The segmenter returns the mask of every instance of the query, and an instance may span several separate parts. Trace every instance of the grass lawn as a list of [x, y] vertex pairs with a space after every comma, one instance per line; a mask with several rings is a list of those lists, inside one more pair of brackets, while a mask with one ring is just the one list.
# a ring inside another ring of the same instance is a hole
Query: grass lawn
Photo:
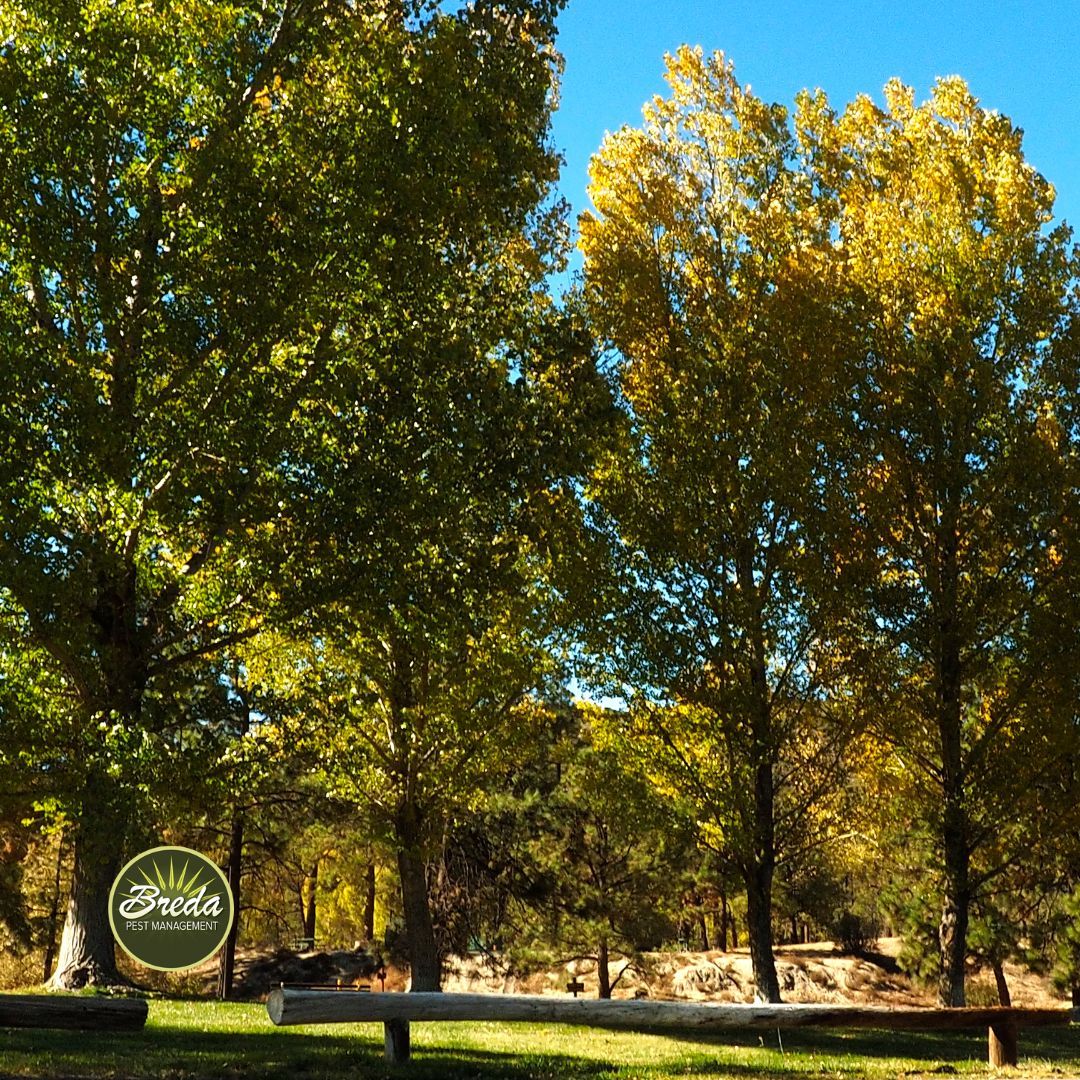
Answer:
[[[757, 1034], [710, 1039], [613, 1032], [561, 1026], [478, 1023], [413, 1023], [413, 1062], [393, 1069], [382, 1061], [382, 1025], [330, 1025], [274, 1029], [261, 1004], [152, 1000], [145, 1032], [132, 1034], [0, 1029], [0, 1080], [11, 1077], [88, 1078], [163, 1078], [181, 1080], [192, 1077], [261, 1078], [344, 1078], [409, 1077], [418, 1080], [586, 1080], [661, 1080], [672, 1077], [760, 1080], [785, 1077], [928, 1077], [949, 1074], [987, 1075], [985, 1033], [785, 1032], [781, 1052], [775, 1032], [762, 1041]], [[1080, 1077], [1080, 1027], [1022, 1030], [1020, 1042], [1021, 1067], [1010, 1074], [1019, 1077]]]

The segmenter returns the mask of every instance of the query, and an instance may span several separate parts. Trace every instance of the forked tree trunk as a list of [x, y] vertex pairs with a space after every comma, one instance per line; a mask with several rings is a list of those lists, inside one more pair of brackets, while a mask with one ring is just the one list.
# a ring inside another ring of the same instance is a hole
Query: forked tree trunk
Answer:
[[66, 918], [55, 971], [48, 984], [52, 989], [74, 990], [90, 985], [116, 985], [124, 983], [116, 967], [115, 946], [108, 915], [109, 892], [120, 866], [125, 826], [122, 816], [117, 810], [108, 781], [101, 781], [100, 786], [91, 785], [83, 806], [74, 841], [74, 867]]

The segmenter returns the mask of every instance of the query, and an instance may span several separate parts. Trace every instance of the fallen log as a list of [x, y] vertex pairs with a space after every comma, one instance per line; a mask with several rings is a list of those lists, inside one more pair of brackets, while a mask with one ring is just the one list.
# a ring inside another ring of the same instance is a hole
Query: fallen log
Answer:
[[287, 989], [274, 990], [267, 999], [268, 1015], [276, 1025], [352, 1022], [384, 1022], [387, 1053], [394, 1061], [408, 1060], [408, 1021], [494, 1021], [573, 1024], [600, 1028], [637, 1030], [668, 1029], [705, 1032], [812, 1027], [828, 1028], [853, 1027], [888, 1030], [964, 1030], [985, 1027], [990, 1031], [990, 1055], [996, 1064], [1016, 1064], [1016, 1032], [1022, 1027], [1068, 1024], [1074, 1015], [1067, 1009], [976, 1008], [898, 1008], [811, 1004], [769, 1005], [704, 1004], [645, 1000], [566, 999], [549, 996], [424, 993], [341, 994]]
[[148, 1013], [148, 1005], [146, 999], [96, 997], [65, 994], [34, 994], [22, 995], [0, 994], [0, 1027], [77, 1029], [111, 1031], [140, 1031], [145, 1025]]

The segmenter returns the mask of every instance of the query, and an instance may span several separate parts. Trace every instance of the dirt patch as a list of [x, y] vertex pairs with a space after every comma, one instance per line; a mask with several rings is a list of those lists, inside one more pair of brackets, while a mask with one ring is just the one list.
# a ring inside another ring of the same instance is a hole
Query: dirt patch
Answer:
[[[776, 949], [777, 973], [784, 1001], [796, 1003], [926, 1006], [935, 1004], [932, 990], [915, 985], [896, 965], [899, 939], [881, 939], [874, 950], [857, 957], [838, 953], [831, 941]], [[612, 996], [619, 998], [647, 997], [656, 999], [750, 1003], [756, 998], [748, 949], [726, 952], [669, 952], [649, 954], [622, 975]], [[567, 994], [566, 985], [573, 978], [584, 984], [584, 996], [597, 996], [596, 962], [581, 959], [556, 968], [524, 976], [496, 973], [479, 958], [458, 958], [449, 963], [443, 989], [458, 992]], [[1005, 970], [1015, 1006], [1051, 1007], [1062, 1003], [1047, 979], [1017, 965], [1007, 964]], [[972, 969], [969, 984], [977, 995], [991, 975]], [[613, 978], [621, 972], [625, 961], [614, 957], [610, 970]]]

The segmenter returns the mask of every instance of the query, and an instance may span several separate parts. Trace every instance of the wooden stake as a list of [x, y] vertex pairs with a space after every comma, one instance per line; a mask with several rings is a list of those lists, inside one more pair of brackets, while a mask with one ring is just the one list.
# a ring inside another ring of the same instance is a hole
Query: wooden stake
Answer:
[[389, 1063], [400, 1064], [407, 1063], [411, 1058], [410, 1035], [410, 1026], [407, 1020], [394, 1019], [384, 1022], [384, 1036], [385, 1058]]
[[989, 1064], [993, 1066], [1018, 1066], [1018, 1027], [1015, 1019], [1010, 1017], [1003, 1019], [989, 1026]]

